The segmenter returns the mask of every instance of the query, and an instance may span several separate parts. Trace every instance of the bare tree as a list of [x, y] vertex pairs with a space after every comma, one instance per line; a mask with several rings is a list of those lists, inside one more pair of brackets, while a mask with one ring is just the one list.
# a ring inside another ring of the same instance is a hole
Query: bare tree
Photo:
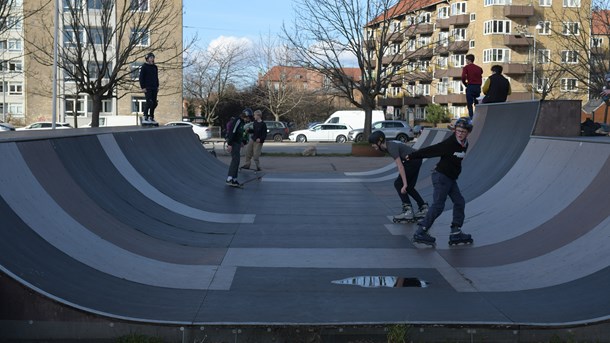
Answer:
[[[177, 26], [182, 25], [180, 20], [182, 9], [170, 0], [144, 1], [124, 0], [101, 1], [64, 0], [62, 18], [59, 35], [63, 38], [63, 44], [59, 44], [57, 66], [75, 86], [76, 92], [89, 95], [92, 101], [92, 127], [99, 127], [99, 115], [103, 100], [117, 96], [119, 90], [123, 90], [125, 96], [133, 88], [138, 70], [133, 67], [141, 64], [141, 60], [147, 52], [154, 51], [159, 55], [163, 54], [166, 59], [157, 62], [166, 70], [182, 68], [183, 41], [173, 39], [173, 32]], [[47, 35], [33, 38], [27, 45], [37, 62], [50, 67], [53, 63], [53, 45], [52, 16], [41, 16], [43, 26], [47, 31]]]
[[210, 123], [214, 123], [218, 118], [217, 108], [222, 101], [233, 94], [231, 90], [249, 78], [247, 71], [251, 64], [251, 56], [248, 45], [235, 41], [228, 41], [208, 48], [206, 51], [197, 50], [191, 58], [191, 65], [185, 69], [184, 88], [185, 95], [191, 103], [201, 111], [201, 115]]
[[[411, 58], [416, 56], [424, 50], [431, 50], [429, 44], [422, 44], [407, 51], [402, 51], [403, 45], [394, 41], [391, 37], [405, 37], [415, 30], [418, 20], [413, 20], [410, 24], [400, 23], [396, 17], [413, 14], [419, 10], [418, 1], [374, 0], [295, 0], [295, 18], [290, 28], [284, 25], [283, 33], [294, 53], [296, 65], [316, 70], [325, 75], [335, 88], [339, 90], [351, 103], [365, 111], [365, 120], [364, 133], [366, 139], [371, 131], [372, 110], [376, 107], [376, 97], [384, 93], [387, 87]], [[355, 61], [355, 66], [361, 71], [361, 79], [356, 79], [346, 73], [344, 67], [353, 65], [345, 62], [347, 57]]]
[[538, 41], [536, 65], [539, 69], [537, 80], [538, 85], [543, 85], [543, 96], [550, 98], [564, 98], [569, 97], [582, 98], [583, 94], [589, 94], [589, 98], [598, 98], [605, 84], [604, 75], [610, 71], [610, 52], [608, 48], [608, 41], [610, 37], [610, 11], [602, 10], [610, 5], [608, 0], [595, 0], [590, 9], [587, 2], [586, 7], [563, 7], [559, 10], [551, 8], [545, 18], [539, 22], [544, 32], [552, 38], [553, 50], [558, 51], [553, 58], [546, 58], [541, 52], [548, 48]]

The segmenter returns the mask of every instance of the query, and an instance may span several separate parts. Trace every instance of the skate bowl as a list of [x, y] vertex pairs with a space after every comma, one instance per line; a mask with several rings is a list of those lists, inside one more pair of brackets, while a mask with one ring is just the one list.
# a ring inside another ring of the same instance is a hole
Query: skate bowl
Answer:
[[[468, 201], [464, 231], [473, 235], [473, 246], [447, 246], [451, 211], [444, 211], [430, 231], [439, 242], [434, 250], [410, 242], [416, 225], [392, 223], [391, 217], [398, 209], [391, 181], [370, 182], [367, 175], [351, 182], [306, 181], [320, 179], [320, 175], [295, 175], [291, 182], [272, 174], [239, 190], [224, 185], [227, 167], [204, 150], [190, 130], [180, 128], [72, 130], [68, 133], [9, 134], [0, 139], [0, 215], [2, 219], [0, 234], [0, 339], [43, 337], [67, 339], [70, 332], [88, 338], [121, 325], [203, 331], [202, 327], [257, 327], [264, 331], [280, 326], [367, 327], [402, 323], [430, 330], [434, 327], [507, 328], [511, 334], [529, 328], [574, 330], [606, 322], [610, 315], [610, 260], [608, 251], [610, 223], [610, 141], [602, 139], [559, 138], [532, 136], [530, 124], [512, 128], [512, 140], [498, 132], [502, 119], [493, 118], [492, 106], [465, 162], [460, 184]], [[360, 287], [359, 279], [409, 278], [424, 281], [427, 287]], [[349, 285], [339, 280], [355, 280]]]

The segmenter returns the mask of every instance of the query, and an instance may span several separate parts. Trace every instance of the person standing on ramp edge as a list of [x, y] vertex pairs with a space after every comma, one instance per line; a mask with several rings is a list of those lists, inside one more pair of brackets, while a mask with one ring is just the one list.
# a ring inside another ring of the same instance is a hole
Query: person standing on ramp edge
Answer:
[[154, 119], [154, 111], [158, 104], [157, 98], [159, 86], [158, 69], [155, 63], [155, 55], [151, 52], [145, 56], [146, 63], [143, 64], [140, 70], [139, 79], [140, 86], [145, 94], [145, 98], [146, 100], [143, 117], [142, 124], [158, 124]]
[[447, 195], [453, 201], [453, 215], [449, 245], [462, 244], [471, 244], [473, 240], [470, 234], [465, 234], [461, 230], [465, 217], [465, 200], [460, 191], [457, 181], [462, 169], [461, 165], [468, 146], [467, 138], [473, 127], [469, 118], [460, 118], [455, 124], [455, 134], [443, 141], [411, 153], [406, 156], [406, 160], [440, 157], [440, 159], [431, 175], [433, 186], [433, 203], [424, 219], [418, 223], [418, 228], [413, 237], [414, 242], [435, 246], [436, 239], [427, 233], [435, 221], [444, 210]]

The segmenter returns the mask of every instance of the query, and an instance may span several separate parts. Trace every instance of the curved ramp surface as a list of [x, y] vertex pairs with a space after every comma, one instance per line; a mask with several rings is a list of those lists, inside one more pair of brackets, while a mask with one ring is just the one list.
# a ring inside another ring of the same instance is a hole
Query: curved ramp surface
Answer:
[[[438, 240], [437, 249], [416, 247], [408, 240], [416, 227], [390, 223], [386, 202], [396, 194], [380, 191], [380, 184], [365, 182], [253, 182], [241, 190], [222, 185], [226, 170], [185, 130], [160, 128], [140, 131], [123, 131], [0, 142], [3, 161], [0, 172], [0, 269], [16, 281], [55, 301], [94, 314], [140, 322], [195, 325], [204, 324], [351, 324], [405, 323], [496, 325], [565, 325], [586, 324], [607, 319], [610, 313], [610, 270], [607, 246], [610, 227], [610, 142], [528, 138], [516, 157], [497, 179], [468, 199], [465, 230], [474, 235], [474, 246], [449, 248], [446, 244], [451, 212], [444, 212], [432, 229]], [[332, 282], [360, 276], [414, 278], [427, 282], [428, 287], [366, 288]], [[470, 160], [492, 165], [500, 157], [489, 147], [478, 148], [494, 132], [481, 132], [475, 147], [481, 152]], [[206, 213], [250, 218], [246, 220], [205, 220]], [[176, 209], [189, 207], [202, 217], [189, 216]]]

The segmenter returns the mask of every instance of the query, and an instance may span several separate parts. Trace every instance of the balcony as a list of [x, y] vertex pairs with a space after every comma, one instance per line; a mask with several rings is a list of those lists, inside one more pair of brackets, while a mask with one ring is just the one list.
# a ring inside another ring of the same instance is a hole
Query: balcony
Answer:
[[404, 40], [404, 36], [402, 32], [393, 32], [395, 33], [391, 33], [388, 37], [388, 41], [397, 42], [401, 42]]
[[434, 74], [434, 78], [439, 79], [444, 78], [442, 77], [457, 78], [461, 78], [462, 72], [462, 68], [460, 67], [452, 67], [454, 68], [442, 69], [436, 69]]
[[407, 59], [429, 59], [433, 57], [434, 55], [434, 49], [430, 48], [418, 48], [417, 50], [413, 51], [409, 51], [405, 53]]
[[530, 5], [508, 5], [504, 7], [504, 16], [505, 16], [512, 19], [513, 18], [528, 18], [533, 16], [534, 14], [534, 7]]
[[430, 23], [421, 23], [412, 26], [408, 28], [407, 29], [405, 33], [408, 36], [413, 36], [419, 34], [425, 34], [423, 35], [432, 34], [434, 31], [434, 25]]
[[450, 43], [448, 48], [450, 52], [465, 52], [469, 50], [469, 41], [464, 41], [455, 41], [451, 43]]
[[387, 56], [383, 56], [382, 60], [382, 64], [385, 65], [391, 64], [394, 63], [402, 63], [404, 60], [404, 54], [398, 53], [400, 54], [391, 55]]
[[607, 53], [607, 49], [606, 49], [602, 47], [596, 46], [598, 47], [591, 47], [590, 50], [592, 55], [604, 55]]
[[461, 14], [459, 15], [455, 15], [450, 17], [449, 19], [449, 23], [452, 25], [459, 25], [457, 26], [468, 25], [470, 22], [470, 14]]
[[453, 103], [451, 104], [462, 103], [466, 103], [466, 95], [464, 94], [457, 94], [454, 93], [450, 94], [445, 94], [447, 95], [439, 94], [435, 95], [434, 99], [435, 103], [442, 104], [446, 104]]
[[532, 65], [529, 63], [500, 63], [500, 64], [503, 68], [503, 73], [507, 75], [523, 75], [532, 72]]
[[385, 106], [390, 106], [399, 107], [413, 105], [427, 105], [432, 103], [432, 96], [426, 96], [422, 95], [420, 96], [412, 96], [396, 97], [380, 98], [377, 100], [378, 106], [384, 107]]
[[449, 29], [450, 25], [450, 18], [445, 18], [441, 19], [437, 19], [436, 23], [437, 27], [438, 28], [442, 30], [443, 29]]
[[432, 72], [418, 71], [413, 71], [411, 72], [405, 73], [403, 76], [404, 82], [425, 81], [432, 81], [433, 77]]
[[533, 42], [533, 38], [531, 37], [526, 37], [522, 35], [505, 35], [504, 38], [504, 44], [509, 47], [524, 47], [531, 46]]

